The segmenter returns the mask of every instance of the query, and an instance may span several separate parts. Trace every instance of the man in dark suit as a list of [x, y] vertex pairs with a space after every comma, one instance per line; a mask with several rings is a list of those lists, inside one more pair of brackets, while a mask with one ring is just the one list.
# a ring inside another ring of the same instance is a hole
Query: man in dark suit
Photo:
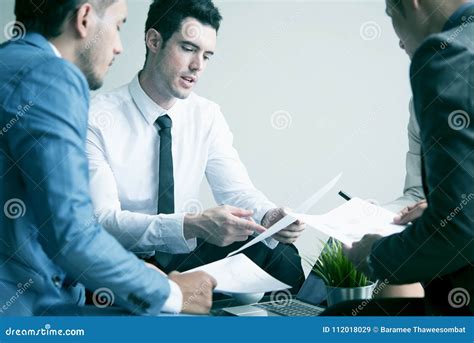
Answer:
[[410, 73], [415, 109], [421, 132], [423, 183], [428, 205], [424, 213], [401, 233], [384, 238], [376, 235], [367, 235], [348, 250], [347, 255], [359, 269], [369, 274], [376, 279], [386, 279], [393, 284], [422, 282], [425, 288], [426, 313], [451, 314], [473, 314], [474, 266], [474, 126], [469, 122], [474, 113], [474, 70], [471, 66], [474, 62], [474, 4], [464, 0], [441, 1], [435, 0], [387, 0], [387, 13], [391, 18], [396, 32], [400, 39], [400, 46], [413, 55]]

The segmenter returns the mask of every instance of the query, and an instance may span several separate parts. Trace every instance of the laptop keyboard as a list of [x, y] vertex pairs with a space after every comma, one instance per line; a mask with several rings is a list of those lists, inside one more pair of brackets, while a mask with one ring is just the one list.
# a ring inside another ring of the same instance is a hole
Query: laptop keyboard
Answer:
[[325, 309], [319, 308], [293, 299], [288, 302], [288, 300], [279, 302], [277, 301], [266, 303], [258, 303], [253, 306], [284, 316], [318, 316]]

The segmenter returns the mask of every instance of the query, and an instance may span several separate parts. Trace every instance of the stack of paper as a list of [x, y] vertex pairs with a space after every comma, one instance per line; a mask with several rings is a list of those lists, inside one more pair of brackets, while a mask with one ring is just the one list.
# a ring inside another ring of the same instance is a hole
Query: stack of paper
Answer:
[[234, 256], [225, 258], [209, 264], [187, 271], [187, 272], [198, 271], [202, 271], [206, 272], [216, 279], [217, 285], [214, 292], [231, 293], [263, 293], [291, 288], [292, 287], [281, 282], [268, 274], [242, 253]]

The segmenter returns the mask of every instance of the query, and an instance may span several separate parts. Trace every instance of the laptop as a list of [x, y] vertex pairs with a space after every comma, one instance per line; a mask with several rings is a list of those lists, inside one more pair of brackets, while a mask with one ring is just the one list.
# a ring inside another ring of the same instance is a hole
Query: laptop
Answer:
[[275, 297], [277, 300], [240, 306], [228, 307], [221, 309], [226, 313], [237, 316], [317, 316], [325, 310], [321, 303], [326, 300], [327, 294], [326, 287], [323, 281], [311, 272], [306, 279], [297, 295], [294, 297], [289, 298], [285, 296], [281, 301], [277, 292]]

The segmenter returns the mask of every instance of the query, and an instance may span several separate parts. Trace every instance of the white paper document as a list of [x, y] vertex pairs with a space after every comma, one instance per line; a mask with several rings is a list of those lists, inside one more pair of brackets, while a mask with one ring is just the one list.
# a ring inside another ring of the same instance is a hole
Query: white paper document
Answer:
[[[255, 238], [238, 249], [228, 254], [228, 257], [232, 256], [255, 244], [260, 242], [265, 239], [270, 237], [293, 223], [297, 220], [292, 216], [285, 216], [269, 228], [264, 232], [260, 234]], [[296, 213], [305, 213], [311, 209], [315, 204], [335, 186], [341, 177], [343, 173], [340, 173], [333, 179], [315, 193], [296, 209]]]
[[323, 215], [310, 215], [295, 213], [290, 214], [293, 218], [298, 219], [304, 222], [309, 226], [324, 233], [336, 239], [349, 246], [354, 242], [358, 241], [366, 234], [377, 234], [383, 236], [388, 236], [403, 231], [406, 226], [393, 224], [393, 219], [396, 214], [378, 206], [358, 198], [354, 198], [349, 201], [327, 213]]
[[199, 271], [205, 271], [217, 280], [217, 286], [213, 292], [230, 293], [260, 293], [281, 290], [291, 288], [291, 286], [281, 282], [264, 271], [246, 256], [242, 254], [239, 254], [234, 256], [225, 258], [209, 264], [195, 268], [186, 272]]
[[269, 228], [264, 232], [260, 234], [249, 242], [244, 245], [240, 248], [228, 254], [228, 257], [235, 255], [239, 253], [245, 249], [271, 236], [280, 231], [297, 220], [293, 217], [287, 215]]

